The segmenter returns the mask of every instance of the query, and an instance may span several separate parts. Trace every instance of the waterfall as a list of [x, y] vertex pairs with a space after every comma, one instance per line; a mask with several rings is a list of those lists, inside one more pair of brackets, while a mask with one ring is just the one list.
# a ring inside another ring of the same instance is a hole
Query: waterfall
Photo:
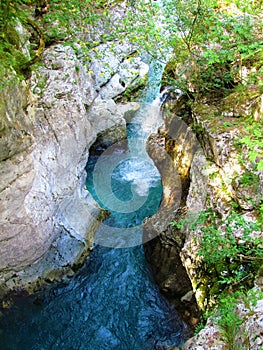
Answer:
[[157, 210], [162, 197], [162, 188], [160, 175], [153, 162], [146, 152], [146, 144], [148, 136], [153, 132], [155, 132], [162, 123], [161, 112], [160, 114], [161, 95], [159, 94], [161, 77], [165, 65], [158, 62], [151, 62], [149, 72], [149, 78], [143, 100], [140, 101], [141, 107], [127, 126], [127, 140], [115, 143], [98, 157], [91, 157], [87, 166], [87, 186], [89, 190], [102, 207], [110, 211], [111, 215], [101, 226], [97, 232], [95, 238], [95, 243], [108, 247], [115, 247], [122, 248], [136, 246], [142, 244], [142, 222], [144, 218], [154, 214]]

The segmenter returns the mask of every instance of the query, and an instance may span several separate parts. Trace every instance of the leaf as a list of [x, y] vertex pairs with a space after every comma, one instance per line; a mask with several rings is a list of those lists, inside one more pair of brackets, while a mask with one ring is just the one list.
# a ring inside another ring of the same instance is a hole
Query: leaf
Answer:
[[263, 169], [263, 160], [260, 160], [257, 165], [257, 170], [262, 171]]

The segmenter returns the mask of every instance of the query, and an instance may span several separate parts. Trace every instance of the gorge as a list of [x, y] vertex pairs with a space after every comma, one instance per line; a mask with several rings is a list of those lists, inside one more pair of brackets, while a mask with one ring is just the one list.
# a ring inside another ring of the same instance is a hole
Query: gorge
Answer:
[[[12, 306], [3, 312], [1, 323], [1, 345], [3, 349], [56, 348], [101, 349], [105, 348], [118, 349], [159, 349], [181, 345], [189, 332], [172, 305], [160, 294], [145, 260], [142, 247], [142, 220], [157, 211], [162, 197], [162, 188], [159, 174], [145, 150], [147, 138], [162, 123], [158, 93], [159, 80], [162, 73], [162, 66], [157, 77], [156, 70], [150, 67], [149, 74], [151, 85], [146, 93], [145, 102], [140, 102], [141, 107], [129, 121], [127, 128], [128, 141], [114, 141], [110, 128], [101, 133], [92, 147], [86, 168], [87, 174], [87, 189], [105, 210], [111, 210], [111, 214], [100, 226], [94, 234], [95, 247], [81, 270], [67, 284], [50, 289], [45, 293], [38, 292], [30, 297], [22, 298], [16, 297]], [[123, 125], [114, 125], [115, 137], [121, 139], [123, 134]], [[155, 82], [151, 76], [155, 73]], [[107, 177], [111, 183], [107, 185]], [[82, 220], [81, 212], [78, 220]], [[15, 341], [12, 337], [16, 333]], [[114, 204], [120, 202], [119, 206]]]
[[[0, 94], [1, 112], [1, 178], [0, 295], [1, 299], [0, 320], [1, 345], [3, 349], [76, 349], [171, 349], [178, 347], [185, 349], [260, 349], [262, 345], [262, 191], [262, 129], [261, 48], [255, 46], [253, 54], [229, 62], [218, 54], [223, 61], [218, 62], [217, 51], [201, 44], [180, 52], [175, 47], [163, 72], [151, 65], [153, 53], [147, 45], [168, 34], [157, 30], [152, 39], [139, 51], [144, 31], [124, 33], [124, 37], [107, 41], [100, 39], [112, 34], [100, 24], [90, 35], [91, 26], [82, 28], [81, 40], [67, 43], [62, 39], [48, 42], [39, 63], [24, 80], [15, 80], [15, 70], [7, 72], [9, 82]], [[20, 41], [19, 47], [28, 58], [35, 41], [27, 26], [17, 24], [16, 31]], [[154, 101], [161, 86], [152, 84], [152, 78], [162, 81], [164, 89], [174, 79], [176, 84], [163, 93], [168, 97], [160, 112], [158, 99]], [[225, 9], [222, 4], [214, 10], [221, 13], [230, 38], [226, 17], [238, 10], [234, 7]], [[112, 10], [116, 29], [123, 15], [123, 7]], [[145, 12], [133, 4], [130, 13]], [[183, 344], [192, 334], [193, 327], [198, 334]], [[192, 12], [186, 7], [193, 18], [203, 11]], [[200, 30], [198, 21], [192, 26]]]

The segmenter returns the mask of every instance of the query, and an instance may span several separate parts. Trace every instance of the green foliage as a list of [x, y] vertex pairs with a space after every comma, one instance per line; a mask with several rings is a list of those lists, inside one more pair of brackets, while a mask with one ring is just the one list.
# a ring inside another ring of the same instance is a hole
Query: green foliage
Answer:
[[211, 209], [209, 209], [205, 211], [202, 211], [198, 214], [189, 213], [185, 218], [181, 219], [177, 222], [175, 221], [170, 222], [170, 226], [171, 225], [181, 230], [182, 229], [188, 228], [191, 230], [196, 230], [198, 226], [204, 224], [205, 222], [209, 222], [214, 219], [215, 215], [214, 211]]
[[242, 297], [243, 293], [238, 292], [231, 294], [227, 294], [226, 296], [222, 296], [219, 301], [215, 321], [218, 325], [228, 345], [230, 350], [240, 350], [240, 346], [236, 344], [236, 337], [242, 323], [242, 319], [236, 311], [236, 306], [238, 301]]
[[200, 331], [204, 329], [205, 327], [206, 320], [203, 320], [201, 319], [200, 323], [196, 326], [194, 331], [194, 335], [197, 335]]
[[1, 80], [0, 88], [3, 87], [5, 82], [7, 82], [7, 74], [11, 67], [17, 72], [16, 77], [21, 78], [23, 77], [21, 69], [23, 65], [27, 60], [25, 56], [22, 53], [14, 42], [14, 38], [16, 38], [16, 31], [9, 29], [6, 33], [1, 35], [2, 39], [0, 46], [0, 82]]
[[[58, 41], [63, 41], [74, 42], [78, 34], [88, 33], [88, 26], [94, 26], [103, 15], [98, 13], [102, 7], [113, 3], [109, 2], [88, 0], [78, 0], [68, 1], [52, 0], [48, 1], [48, 10], [44, 13], [36, 18], [35, 15], [35, 9], [46, 2], [43, 0], [15, 0], [11, 2], [8, 0], [2, 0], [0, 6], [0, 15], [1, 19], [0, 26], [0, 79], [3, 83], [4, 78], [10, 71], [14, 70], [18, 79], [28, 75], [30, 71], [30, 66], [38, 60], [43, 50], [45, 43], [48, 45]], [[20, 39], [15, 27], [19, 22], [23, 24], [31, 34], [30, 40], [31, 44], [31, 59], [22, 54]]]
[[[225, 10], [220, 1], [214, 0], [198, 0], [190, 1], [180, 0], [176, 1], [168, 0], [161, 5], [157, 2], [149, 0], [138, 0], [125, 3], [119, 0], [106, 1], [102, 0], [50, 0], [48, 11], [34, 21], [42, 28], [47, 46], [60, 40], [75, 42], [77, 37], [81, 39], [84, 49], [94, 49], [98, 44], [113, 41], [130, 41], [139, 49], [157, 58], [166, 60], [173, 49], [177, 67], [189, 65], [194, 73], [190, 75], [174, 73], [175, 85], [186, 90], [190, 82], [194, 87], [197, 99], [202, 94], [224, 94], [235, 85], [232, 69], [232, 63], [247, 59], [252, 59], [256, 53], [262, 51], [262, 41], [258, 35], [262, 29], [262, 24], [255, 16], [260, 12], [254, 1], [235, 0], [238, 11]], [[16, 19], [22, 21], [33, 16], [35, 6], [40, 4], [42, 0], [2, 0], [0, 7], [0, 15], [3, 20], [0, 32], [3, 33], [8, 25], [13, 26]], [[121, 4], [122, 16], [112, 19], [111, 7]], [[96, 24], [103, 23], [105, 30], [102, 34], [96, 33]], [[8, 57], [5, 66], [14, 66]], [[1, 47], [1, 52], [6, 51], [6, 47]], [[5, 46], [10, 43], [9, 39], [5, 41]], [[23, 58], [17, 57], [18, 62]]]
[[263, 228], [263, 204], [260, 204], [259, 208], [258, 209], [258, 221], [262, 228]]
[[138, 78], [138, 82], [136, 85], [129, 87], [128, 87], [124, 90], [123, 94], [120, 94], [116, 99], [117, 102], [121, 101], [122, 102], [129, 102], [137, 100], [141, 95], [143, 92], [144, 91], [147, 80], [144, 78], [140, 78], [139, 80]]
[[[246, 12], [250, 14], [255, 14], [260, 13], [260, 12], [262, 9], [262, 0], [249, 0], [245, 1], [241, 0], [235, 0], [234, 3], [244, 12]], [[229, 4], [231, 4], [231, 1], [228, 1]]]
[[250, 171], [246, 171], [239, 179], [239, 183], [246, 186], [251, 186], [251, 185], [255, 186], [255, 190], [256, 189], [259, 183], [259, 179], [258, 175]]
[[195, 228], [197, 224], [197, 220], [201, 220], [199, 215], [198, 217], [195, 215], [190, 215], [186, 217], [182, 219], [181, 219], [178, 221], [174, 221], [170, 222], [170, 225], [175, 227], [180, 230], [184, 229], [185, 227], [189, 227], [190, 230], [196, 229]]
[[245, 122], [245, 128], [244, 135], [241, 139], [237, 140], [240, 145], [244, 145], [248, 150], [248, 157], [251, 162], [255, 164], [257, 170], [263, 170], [263, 133], [262, 135], [263, 120], [259, 121], [260, 122], [255, 121], [251, 118]]
[[0, 28], [1, 34], [6, 29], [10, 22], [12, 22], [17, 18], [18, 6], [21, 2], [20, 1], [16, 1], [2, 0], [0, 4], [0, 17], [1, 19], [0, 24]]
[[[247, 291], [244, 288], [243, 290], [232, 292], [227, 292], [222, 294], [219, 299], [216, 308], [210, 313], [213, 320], [219, 327], [223, 336], [227, 342], [229, 350], [245, 350], [249, 348], [249, 340], [247, 340], [247, 344], [244, 344], [244, 346], [237, 345], [236, 339], [238, 334], [240, 331], [240, 327], [246, 319], [244, 315], [241, 317], [238, 312], [238, 304], [244, 305], [247, 310], [246, 316], [252, 316], [254, 313], [254, 308], [259, 300], [262, 300], [263, 296], [262, 291], [251, 289]], [[246, 343], [245, 335], [244, 334], [243, 339]]]
[[[216, 283], [224, 285], [238, 285], [244, 281], [248, 280], [260, 266], [263, 260], [263, 251], [262, 249], [263, 241], [260, 235], [261, 229], [259, 223], [247, 222], [241, 214], [233, 211], [221, 224], [220, 228], [218, 228], [218, 223], [215, 217], [210, 217], [210, 222], [206, 221], [204, 226], [201, 229], [203, 235], [200, 247], [199, 254], [202, 258], [206, 266], [208, 271], [216, 274], [218, 279]], [[250, 234], [254, 231], [254, 235]]]
[[[30, 10], [31, 0], [14, 0], [16, 1], [3, 0], [0, 5], [0, 16], [1, 20], [0, 31], [0, 82], [1, 80], [0, 88], [4, 88], [6, 84], [10, 84], [10, 76], [17, 80], [24, 79], [28, 74], [30, 70], [29, 68], [30, 64], [35, 62], [34, 52], [32, 52], [33, 59], [31, 60], [23, 54], [19, 35], [16, 26], [20, 23], [26, 26], [30, 26], [30, 29], [39, 33], [40, 30], [35, 22], [30, 19]], [[41, 53], [37, 49], [37, 56]], [[42, 42], [38, 45], [41, 46]]]
[[49, 10], [46, 14], [42, 16], [41, 20], [41, 24], [44, 29], [45, 27], [45, 39], [48, 45], [54, 42], [60, 41], [71, 40], [76, 37], [76, 34], [84, 30], [85, 25], [94, 23], [93, 21], [96, 15], [92, 16], [94, 10], [96, 10], [96, 6], [94, 1], [76, 0], [71, 1], [69, 0], [63, 1], [55, 0], [51, 0], [49, 6]]
[[154, 58], [163, 59], [166, 61], [167, 49], [167, 44], [161, 22], [162, 9], [159, 3], [149, 0], [139, 0], [135, 1], [132, 1], [127, 4], [121, 20], [117, 24], [109, 26], [111, 37], [115, 39], [118, 38], [119, 42], [126, 41], [132, 42], [136, 49], [147, 53]]
[[[252, 316], [254, 313], [254, 308], [257, 304], [259, 300], [262, 300], [263, 296], [263, 292], [259, 290], [251, 289], [247, 290], [242, 288], [238, 291], [233, 292], [228, 290], [221, 294], [217, 301], [215, 308], [207, 311], [203, 316], [203, 320], [202, 321], [195, 330], [195, 334], [199, 333], [203, 329], [208, 318], [211, 318], [214, 323], [219, 327], [220, 331], [226, 342], [229, 350], [245, 350], [249, 348], [249, 340], [245, 347], [236, 344], [238, 343], [236, 341], [239, 334], [240, 336], [240, 330], [241, 326], [246, 319], [245, 315], [240, 316], [238, 312], [238, 304], [244, 305], [247, 310], [246, 316]], [[245, 337], [242, 338], [246, 341]]]
[[[186, 77], [187, 83], [193, 86], [195, 90], [195, 98], [197, 99], [206, 94], [216, 94], [220, 97], [228, 92], [228, 90], [233, 88], [237, 82], [232, 67], [235, 62], [242, 64], [242, 60], [249, 58], [252, 59], [257, 52], [262, 51], [263, 46], [261, 38], [262, 26], [261, 20], [249, 15], [246, 11], [247, 7], [245, 2], [239, 1], [235, 11], [222, 7], [219, 1], [199, 0], [188, 2], [181, 0], [179, 1], [167, 1], [165, 4], [165, 13], [167, 30], [170, 34], [168, 44], [173, 47], [176, 63], [176, 67], [173, 71], [173, 78], [177, 79], [176, 83], [178, 87], [186, 89], [185, 78]], [[251, 4], [250, 9], [253, 14], [260, 12]], [[188, 69], [189, 73], [187, 76], [187, 63], [192, 69]], [[186, 71], [181, 71], [183, 67]], [[171, 65], [169, 68], [171, 73]]]
[[[166, 61], [173, 51], [173, 57], [163, 82], [177, 87], [186, 92], [191, 85], [191, 96], [198, 100], [205, 96], [214, 99], [224, 96], [239, 82], [236, 66], [241, 67], [244, 60], [252, 65], [256, 57], [262, 57], [262, 42], [260, 34], [262, 30], [262, 24], [258, 17], [261, 13], [255, 1], [236, 0], [232, 12], [232, 2], [212, 0], [177, 1], [167, 0], [161, 3], [149, 0], [136, 0], [125, 3], [120, 0], [107, 1], [103, 0], [48, 0], [48, 11], [34, 19], [34, 9], [45, 0], [2, 0], [0, 7], [0, 15], [3, 20], [0, 29], [1, 40], [0, 47], [0, 61], [1, 67], [0, 78], [6, 75], [6, 71], [12, 66], [19, 75], [27, 74], [35, 60], [28, 61], [21, 53], [21, 48], [14, 45], [14, 25], [17, 20], [25, 24], [30, 19], [41, 29], [46, 46], [59, 41], [71, 43], [78, 42], [81, 46], [88, 66], [90, 55], [90, 51], [97, 52], [97, 46], [103, 43], [116, 42], [131, 42], [138, 51], [146, 52], [155, 58]], [[247, 83], [252, 81], [260, 85], [262, 81], [263, 68], [261, 64], [249, 77]], [[112, 6], [120, 6], [122, 15], [112, 16]], [[102, 22], [104, 30], [99, 32], [96, 27], [101, 27]], [[11, 29], [13, 35], [7, 35], [7, 28]], [[259, 161], [259, 169], [263, 169], [263, 163]], [[41, 44], [32, 43], [32, 48]]]

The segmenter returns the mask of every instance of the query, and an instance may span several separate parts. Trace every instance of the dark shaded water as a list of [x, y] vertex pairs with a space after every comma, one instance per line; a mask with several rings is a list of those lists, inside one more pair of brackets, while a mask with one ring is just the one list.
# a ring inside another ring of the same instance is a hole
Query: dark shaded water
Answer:
[[160, 296], [156, 287], [152, 281], [144, 260], [143, 249], [139, 246], [134, 248], [124, 249], [115, 249], [103, 247], [97, 247], [94, 251], [91, 258], [79, 274], [66, 287], [54, 289], [47, 295], [40, 305], [34, 304], [34, 297], [17, 300], [13, 309], [7, 310], [1, 320], [1, 349], [33, 350], [48, 349], [75, 349], [98, 350], [102, 349], [137, 350], [148, 350], [169, 345], [178, 345], [181, 341], [181, 335], [182, 325], [176, 316], [172, 307]]

